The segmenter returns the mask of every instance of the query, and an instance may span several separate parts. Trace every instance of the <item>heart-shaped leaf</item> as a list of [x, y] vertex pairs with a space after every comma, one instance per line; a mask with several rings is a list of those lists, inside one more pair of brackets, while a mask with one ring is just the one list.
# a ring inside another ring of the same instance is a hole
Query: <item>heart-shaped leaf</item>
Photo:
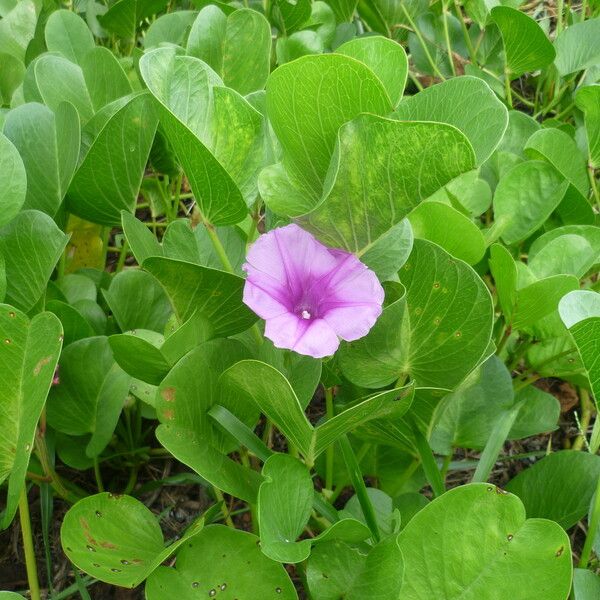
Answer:
[[493, 318], [492, 302], [488, 290], [477, 274], [466, 264], [454, 258], [436, 245], [423, 240], [415, 240], [411, 256], [400, 272], [400, 279], [406, 288], [406, 295], [384, 309], [383, 314], [367, 336], [355, 342], [344, 344], [339, 355], [340, 365], [346, 377], [357, 385], [373, 388], [382, 387], [409, 375], [420, 387], [436, 387], [452, 389], [483, 359], [490, 341]]
[[24, 1], [9, 4], [10, 8], [7, 14], [2, 14], [3, 18], [0, 22], [0, 52], [11, 55], [21, 62], [25, 62], [25, 55], [28, 45], [35, 35], [36, 25], [38, 17], [38, 10], [33, 0], [22, 0]]
[[146, 329], [162, 333], [171, 314], [171, 307], [167, 296], [164, 291], [154, 278], [146, 272], [137, 269], [124, 271], [117, 274], [112, 280], [109, 289], [104, 291], [104, 297], [118, 325], [122, 332], [140, 329]]
[[[328, 177], [330, 184], [317, 208], [300, 218], [300, 222], [316, 233], [323, 242], [334, 247], [342, 247], [352, 252], [363, 253], [394, 225], [399, 222], [420, 202], [461, 173], [471, 170], [474, 166], [473, 150], [464, 136], [454, 127], [440, 123], [404, 122], [364, 114], [340, 128], [336, 151]], [[376, 146], [382, 150], [376, 154], [370, 150]], [[434, 152], [431, 144], [438, 144]], [[277, 207], [271, 206], [277, 212], [281, 212]]]
[[153, 112], [148, 93], [140, 93], [128, 96], [109, 104], [91, 120], [83, 131], [84, 139], [92, 138], [89, 147], [84, 148], [85, 154], [73, 178], [67, 194], [67, 206], [68, 210], [86, 220], [105, 225], [119, 225], [121, 221], [121, 210], [133, 211], [158, 121]]
[[[548, 600], [565, 600], [570, 590], [572, 568], [569, 538], [559, 525], [542, 519], [526, 519], [525, 509], [518, 498], [489, 484], [472, 484], [450, 490], [429, 504], [414, 516], [398, 538], [404, 561], [404, 579], [400, 596], [407, 599], [426, 598], [468, 599], [509, 597], [520, 600], [541, 596]], [[425, 559], [428, 570], [422, 569]]]
[[203, 521], [197, 522], [179, 539], [166, 547], [160, 526], [154, 514], [143, 503], [130, 496], [102, 493], [79, 500], [65, 515], [61, 529], [61, 543], [66, 555], [72, 563], [97, 579], [118, 586], [134, 588], [143, 581], [184, 543], [190, 543], [192, 538], [203, 529]]
[[521, 499], [529, 516], [547, 519], [557, 522], [567, 530], [587, 514], [600, 472], [600, 457], [585, 452], [569, 451], [560, 451], [549, 454], [532, 466], [524, 470], [508, 483], [507, 489]]
[[269, 418], [302, 453], [310, 465], [331, 444], [342, 435], [351, 431], [370, 420], [388, 416], [399, 417], [408, 410], [412, 402], [413, 390], [412, 386], [387, 391], [363, 399], [327, 421], [315, 428], [309, 422], [291, 385], [281, 373], [269, 365], [256, 360], [243, 360], [229, 368], [222, 376], [222, 383], [234, 391], [236, 395], [249, 399]]
[[48, 422], [56, 429], [64, 433], [75, 436], [91, 434], [91, 438], [86, 448], [86, 454], [90, 457], [98, 456], [109, 442], [128, 394], [131, 381], [130, 377], [115, 363], [107, 337], [90, 337], [73, 343], [64, 349], [60, 362], [60, 384], [52, 388], [47, 407]]
[[527, 15], [517, 9], [506, 6], [496, 6], [491, 11], [491, 17], [498, 27], [502, 36], [506, 57], [506, 66], [511, 78], [515, 78], [525, 73], [546, 67], [555, 59], [555, 49], [537, 22]]
[[199, 597], [247, 600], [297, 600], [297, 594], [283, 566], [267, 557], [260, 551], [258, 538], [253, 534], [219, 525], [212, 525], [204, 528], [202, 532], [185, 544], [177, 554], [176, 568], [160, 567], [150, 576], [146, 585], [146, 596], [148, 600], [162, 600], [172, 594], [182, 600], [194, 600]]
[[186, 320], [196, 312], [205, 317], [212, 326], [215, 337], [230, 335], [246, 330], [258, 319], [241, 301], [244, 281], [241, 277], [226, 272], [172, 259], [153, 257], [147, 259], [143, 265], [163, 286], [173, 305], [176, 314], [181, 321]]
[[62, 328], [59, 320], [51, 313], [40, 313], [30, 320], [25, 314], [6, 304], [0, 304], [0, 378], [0, 431], [0, 482], [8, 481], [8, 494], [0, 529], [6, 529], [14, 517], [22, 490], [33, 446], [35, 430], [53, 379], [62, 344]]
[[588, 154], [590, 165], [595, 168], [600, 167], [600, 85], [581, 87], [577, 93], [575, 101], [578, 108], [584, 112], [585, 125], [588, 149]]
[[221, 77], [225, 85], [244, 95], [263, 89], [270, 71], [271, 41], [271, 30], [268, 22], [257, 10], [243, 9], [234, 10], [228, 16], [217, 6], [209, 5], [201, 10], [190, 31], [187, 43], [187, 54], [203, 60]]
[[403, 569], [402, 555], [396, 539], [391, 538], [379, 543], [366, 554], [361, 550], [352, 547], [340, 541], [334, 541], [318, 545], [312, 552], [307, 565], [307, 582], [314, 600], [331, 600], [339, 598], [350, 600], [361, 600], [366, 597], [381, 600], [396, 600], [399, 596], [402, 583]]
[[77, 112], [71, 104], [63, 103], [58, 106], [55, 113], [39, 103], [28, 103], [17, 107], [8, 114], [4, 126], [4, 133], [15, 145], [21, 155], [27, 174], [27, 194], [25, 198], [24, 208], [39, 210], [53, 217], [58, 210], [66, 193], [77, 163], [80, 143], [80, 133], [79, 118]]
[[0, 206], [2, 206], [2, 211], [0, 214], [0, 227], [5, 225], [11, 221], [19, 212], [25, 201], [27, 186], [27, 179], [26, 170], [19, 152], [8, 137], [0, 133]]
[[217, 74], [205, 63], [194, 57], [177, 55], [172, 48], [161, 48], [145, 54], [140, 61], [141, 74], [157, 102], [162, 126], [188, 178], [203, 218], [214, 226], [239, 223], [247, 215], [246, 200], [250, 205], [256, 198], [256, 174], [263, 164], [263, 142], [262, 117], [243, 97], [229, 88], [225, 88]]
[[506, 109], [489, 87], [482, 79], [465, 76], [451, 79], [444, 82], [427, 88], [415, 95], [404, 99], [395, 111], [394, 116], [400, 120], [429, 121], [451, 124], [461, 131], [471, 143], [477, 159], [477, 165], [486, 161], [501, 141], [508, 124], [508, 114]]
[[597, 64], [600, 58], [600, 52], [597, 41], [600, 35], [600, 20], [594, 18], [573, 24], [557, 35], [554, 44], [556, 52], [555, 64], [559, 72], [563, 76], [591, 67]]
[[112, 4], [107, 12], [100, 16], [99, 20], [102, 26], [109, 31], [113, 32], [125, 39], [134, 39], [138, 25], [145, 19], [153, 15], [162, 11], [168, 3], [168, 0], [119, 0]]
[[[267, 82], [267, 113], [284, 152], [284, 163], [294, 182], [315, 199], [321, 195], [323, 184], [335, 146], [339, 127], [364, 112], [380, 115], [390, 114], [392, 108], [387, 92], [378, 78], [365, 64], [347, 56], [330, 54], [318, 56], [307, 56], [281, 66], [272, 73]], [[306, 211], [295, 207], [295, 215]]]
[[83, 57], [91, 50], [95, 47], [94, 38], [89, 28], [83, 19], [74, 12], [62, 9], [56, 11], [51, 14], [47, 21], [44, 33], [47, 48], [49, 52], [59, 54], [74, 63], [80, 64]]
[[367, 37], [356, 38], [337, 47], [336, 53], [351, 57], [361, 61], [375, 73], [385, 88], [393, 106], [397, 106], [402, 97], [408, 73], [408, 59], [402, 46], [393, 40], [380, 36], [371, 36]]
[[7, 286], [5, 298], [7, 302], [26, 312], [35, 306], [43, 294], [49, 279], [66, 245], [68, 238], [46, 214], [32, 210], [20, 212], [10, 223], [0, 230], [0, 254], [3, 255]]

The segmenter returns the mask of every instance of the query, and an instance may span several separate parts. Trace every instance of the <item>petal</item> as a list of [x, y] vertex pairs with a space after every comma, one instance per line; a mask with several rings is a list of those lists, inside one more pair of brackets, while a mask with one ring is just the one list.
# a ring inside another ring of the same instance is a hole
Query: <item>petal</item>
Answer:
[[337, 261], [325, 246], [320, 243], [310, 234], [293, 223], [284, 227], [275, 229], [259, 237], [248, 252], [246, 270], [251, 267], [268, 275], [289, 289], [290, 293], [296, 296], [302, 292], [309, 280], [319, 278], [328, 273], [335, 268]]
[[353, 255], [343, 256], [337, 252], [338, 264], [335, 271], [328, 282], [324, 307], [330, 299], [335, 304], [345, 303], [350, 304], [357, 303], [382, 304], [384, 299], [384, 291], [375, 273], [369, 269], [357, 258]]
[[339, 306], [334, 308], [330, 308], [324, 315], [322, 319], [328, 323], [338, 336], [347, 341], [353, 341], [364, 337], [371, 329], [381, 314], [382, 308], [380, 304], [374, 303], [349, 306]]
[[300, 354], [307, 355], [317, 358], [321, 358], [332, 355], [337, 351], [340, 343], [336, 333], [324, 319], [316, 319], [309, 322], [310, 324], [304, 333], [297, 341], [292, 349]]
[[260, 317], [263, 319], [273, 318], [289, 311], [287, 304], [278, 291], [268, 285], [271, 282], [261, 279], [255, 281], [249, 278], [245, 283], [243, 293], [243, 302]]
[[316, 358], [320, 358], [334, 354], [339, 346], [339, 340], [331, 327], [320, 318], [313, 321], [304, 320], [291, 313], [287, 313], [267, 320], [265, 326], [265, 336], [271, 340], [276, 347], [290, 349], [300, 354], [308, 355]]
[[296, 342], [304, 333], [308, 327], [309, 322], [300, 318], [296, 315], [290, 312], [286, 312], [273, 318], [267, 319], [265, 325], [265, 336], [271, 340], [276, 347], [280, 348], [293, 349]]

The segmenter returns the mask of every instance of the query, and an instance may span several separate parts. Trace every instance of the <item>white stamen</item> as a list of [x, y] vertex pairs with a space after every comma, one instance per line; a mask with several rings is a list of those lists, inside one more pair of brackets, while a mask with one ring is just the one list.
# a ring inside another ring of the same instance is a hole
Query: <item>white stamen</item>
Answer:
[[307, 320], [311, 318], [311, 315], [309, 311], [305, 310], [304, 309], [301, 313], [301, 316], [302, 318]]

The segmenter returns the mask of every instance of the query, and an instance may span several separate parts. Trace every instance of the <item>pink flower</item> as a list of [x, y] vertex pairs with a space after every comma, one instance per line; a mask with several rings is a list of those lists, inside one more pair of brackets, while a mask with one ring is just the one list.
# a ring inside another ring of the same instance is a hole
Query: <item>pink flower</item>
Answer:
[[370, 270], [352, 254], [325, 246], [297, 225], [292, 224], [263, 234], [250, 248], [243, 268], [247, 274], [243, 300], [254, 312], [266, 321], [265, 334], [277, 347], [291, 349], [299, 353], [319, 358], [333, 354], [339, 346], [339, 338], [349, 341], [359, 339], [367, 334], [381, 313], [384, 291], [374, 272]]

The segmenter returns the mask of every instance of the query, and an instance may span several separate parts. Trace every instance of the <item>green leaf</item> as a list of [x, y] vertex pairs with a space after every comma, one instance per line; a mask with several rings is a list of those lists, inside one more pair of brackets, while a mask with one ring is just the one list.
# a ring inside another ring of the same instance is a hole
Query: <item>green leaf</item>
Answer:
[[138, 26], [143, 20], [156, 14], [162, 11], [168, 3], [168, 0], [119, 0], [110, 6], [109, 10], [98, 19], [102, 26], [109, 31], [115, 33], [122, 38], [127, 39], [134, 39]]
[[98, 111], [108, 104], [122, 97], [132, 93], [132, 86], [119, 61], [111, 51], [103, 47], [94, 47], [91, 51], [87, 52], [80, 62], [87, 88], [95, 111]]
[[[133, 332], [110, 336], [109, 341], [115, 360], [124, 371], [135, 378], [157, 386], [168, 373], [172, 365], [160, 350], [160, 346], [164, 340], [160, 335], [151, 331], [137, 330]], [[156, 344], [152, 343], [156, 339]]]
[[351, 431], [370, 420], [385, 417], [399, 417], [408, 410], [412, 401], [413, 385], [376, 394], [360, 400], [342, 412], [315, 428], [308, 420], [296, 395], [289, 382], [281, 373], [271, 366], [256, 360], [242, 360], [224, 372], [221, 379], [222, 384], [240, 396], [249, 400], [263, 412], [302, 453], [310, 465], [331, 444], [340, 436]]
[[156, 280], [146, 272], [137, 269], [119, 272], [112, 280], [109, 289], [102, 292], [117, 323], [122, 332], [140, 329], [146, 329], [162, 333], [171, 314], [171, 306], [165, 293]]
[[486, 353], [490, 340], [493, 316], [492, 301], [486, 286], [469, 266], [453, 257], [436, 245], [423, 240], [415, 240], [411, 256], [400, 272], [400, 280], [406, 287], [406, 295], [387, 307], [368, 335], [360, 340], [342, 345], [339, 356], [340, 365], [346, 377], [357, 385], [373, 388], [384, 386], [408, 375], [421, 387], [436, 387], [452, 389], [479, 363]]
[[193, 57], [177, 55], [173, 48], [161, 48], [144, 55], [140, 61], [141, 75], [156, 99], [163, 128], [188, 178], [203, 218], [214, 225], [234, 224], [243, 220], [247, 213], [246, 205], [255, 201], [257, 191], [256, 176], [264, 161], [262, 117], [246, 100], [233, 90], [223, 87], [219, 77], [205, 63]]
[[[415, 515], [399, 536], [398, 541], [404, 560], [405, 575], [400, 598], [441, 598], [461, 600], [485, 598], [513, 598], [517, 600], [539, 597], [549, 600], [565, 600], [570, 590], [572, 569], [569, 538], [557, 524], [540, 519], [526, 519], [525, 509], [517, 497], [506, 493], [490, 484], [472, 484], [450, 490], [432, 502]], [[425, 559], [429, 569], [422, 570]]]
[[[242, 403], [236, 398], [220, 389], [217, 384], [220, 374], [233, 364], [247, 357], [249, 353], [239, 341], [219, 339], [202, 344], [182, 358], [164, 379], [160, 385], [156, 405], [159, 420], [170, 427], [189, 432], [192, 438], [206, 450], [212, 449], [230, 465], [236, 464], [224, 455], [236, 448], [237, 444], [229, 435], [225, 435], [207, 413], [214, 404], [220, 404], [229, 410], [248, 426], [253, 427], [258, 419], [258, 412], [254, 404]], [[162, 443], [181, 460], [190, 466], [205, 478], [222, 489], [237, 496], [236, 487], [232, 492], [226, 481], [221, 481], [227, 476], [226, 469], [214, 471], [199, 460], [193, 463], [188, 462], [178, 454], [177, 449], [161, 434], [165, 427], [161, 425], [159, 437]], [[238, 465], [239, 469], [248, 473], [247, 479], [252, 483], [260, 476]], [[248, 494], [242, 492], [241, 497], [247, 498]], [[236, 486], [241, 486], [243, 482], [236, 482]]]
[[529, 254], [528, 266], [532, 273], [539, 279], [559, 274], [570, 274], [580, 279], [588, 272], [598, 259], [598, 254], [585, 237], [573, 234], [565, 234], [550, 240], [538, 250], [533, 258]]
[[600, 335], [600, 294], [589, 290], [577, 290], [563, 296], [559, 305], [559, 313], [562, 320], [571, 333], [588, 376], [592, 392], [597, 402], [600, 402], [600, 349], [599, 345]]
[[600, 36], [600, 19], [593, 18], [572, 25], [560, 33], [555, 39], [554, 46], [556, 53], [555, 64], [560, 75], [564, 76], [597, 65], [600, 61], [600, 50], [598, 46], [598, 40]]
[[24, 78], [25, 72], [25, 67], [21, 61], [13, 56], [0, 51], [0, 62], [2, 65], [2, 70], [0, 73], [0, 104], [9, 106], [16, 91], [19, 90]]
[[596, 256], [600, 257], [600, 228], [589, 225], [569, 225], [567, 226], [559, 227], [546, 232], [534, 240], [529, 248], [528, 257], [530, 261], [534, 261], [538, 252], [548, 244], [557, 238], [566, 235], [580, 236], [587, 240], [594, 250]]
[[73, 436], [93, 434], [86, 448], [86, 455], [90, 457], [98, 456], [109, 442], [128, 394], [131, 381], [129, 376], [115, 363], [107, 337], [90, 337], [73, 343], [64, 349], [60, 363], [60, 385], [53, 387], [48, 400], [47, 409], [48, 423], [57, 430]]
[[557, 522], [566, 529], [574, 525], [587, 514], [600, 472], [600, 457], [584, 452], [565, 450], [549, 454], [527, 469], [520, 473], [507, 484], [507, 489], [521, 499], [529, 516], [539, 518], [549, 519]]
[[569, 292], [579, 288], [579, 283], [577, 278], [571, 275], [557, 275], [538, 280], [532, 275], [533, 281], [519, 288], [517, 265], [508, 251], [501, 244], [494, 244], [491, 248], [490, 268], [496, 284], [499, 300], [507, 322], [512, 324], [513, 328], [520, 328], [529, 326], [555, 311], [561, 298]]
[[360, 260], [376, 273], [380, 281], [384, 281], [395, 278], [399, 270], [405, 263], [411, 253], [414, 239], [411, 225], [409, 219], [404, 219], [392, 227], [370, 246], [362, 256]]
[[136, 260], [140, 265], [148, 258], [154, 256], [164, 256], [163, 248], [146, 224], [139, 220], [133, 215], [127, 211], [122, 211], [121, 215], [123, 231]]
[[277, 24], [283, 34], [288, 36], [295, 31], [301, 28], [309, 20], [311, 13], [311, 0], [300, 0], [296, 1], [284, 0], [276, 0], [272, 5], [271, 17]]
[[267, 82], [267, 113], [284, 152], [284, 163], [294, 180], [314, 198], [319, 198], [334, 149], [340, 126], [364, 112], [380, 115], [388, 114], [392, 108], [387, 92], [378, 78], [365, 64], [346, 56], [330, 54], [318, 56], [307, 56], [281, 66], [272, 73]]
[[554, 59], [556, 54], [553, 46], [540, 26], [530, 17], [517, 9], [506, 6], [496, 6], [491, 11], [491, 17], [498, 27], [503, 40], [506, 57], [506, 67], [512, 80], [527, 72], [531, 72], [548, 66]]
[[265, 480], [260, 487], [258, 499], [258, 514], [262, 553], [278, 562], [297, 563], [307, 559], [310, 553], [311, 540], [296, 541], [304, 529], [311, 515], [314, 492], [311, 476], [305, 465], [298, 460], [286, 454], [274, 454], [264, 464], [262, 473]]
[[507, 439], [517, 439], [556, 429], [561, 406], [553, 396], [531, 386], [523, 389], [515, 396], [510, 373], [501, 360], [495, 354], [484, 363], [456, 390], [444, 398], [435, 413], [435, 422], [432, 428], [431, 445], [435, 452], [444, 455], [451, 454], [453, 448], [457, 447], [483, 450], [497, 421], [515, 406], [521, 405], [514, 424]]
[[508, 244], [514, 244], [527, 238], [541, 226], [558, 206], [563, 198], [569, 183], [549, 164], [539, 161], [528, 161], [518, 164], [510, 169], [500, 181], [496, 189], [493, 202], [494, 214], [504, 242]]
[[161, 528], [154, 514], [140, 501], [130, 496], [101, 493], [79, 500], [65, 515], [61, 529], [61, 542], [63, 550], [71, 562], [94, 578], [117, 586], [133, 588], [142, 582], [181, 546], [190, 542], [203, 529], [203, 521], [197, 522], [179, 539], [166, 547]]
[[485, 82], [478, 78], [463, 76], [450, 79], [444, 82], [427, 88], [415, 95], [404, 99], [394, 113], [394, 117], [402, 120], [419, 121], [433, 121], [453, 125], [465, 135], [471, 144], [475, 153], [478, 165], [486, 161], [501, 141], [508, 124], [508, 114], [504, 105], [496, 96]]
[[7, 287], [5, 298], [7, 302], [26, 312], [32, 309], [43, 295], [48, 281], [67, 243], [68, 238], [56, 225], [50, 217], [41, 212], [28, 210], [20, 212], [10, 223], [0, 230], [0, 253], [4, 258]]
[[226, 16], [217, 6], [209, 5], [200, 11], [189, 34], [186, 48], [187, 54], [205, 61], [222, 79], [225, 85], [244, 95], [263, 89], [267, 80], [270, 70], [271, 44], [271, 28], [265, 17], [255, 10], [247, 9], [239, 9]]
[[121, 210], [133, 212], [157, 125], [148, 93], [141, 93], [125, 97], [107, 106], [91, 120], [83, 131], [84, 141], [89, 135], [92, 139], [74, 176], [67, 194], [67, 207], [69, 211], [86, 220], [108, 226], [121, 224]]
[[61, 321], [64, 332], [64, 345], [65, 347], [80, 339], [95, 336], [94, 330], [91, 325], [78, 309], [64, 302], [57, 300], [51, 300], [46, 302], [46, 310], [55, 314]]
[[[179, 219], [171, 223], [165, 231], [163, 238], [163, 250], [166, 257], [185, 261], [217, 269], [223, 269], [223, 264], [216, 251], [212, 241], [205, 226], [199, 225], [193, 228], [189, 220]], [[240, 227], [231, 226], [215, 228], [216, 233], [235, 272], [239, 275], [244, 275], [241, 267], [245, 260], [246, 248], [246, 239]]]
[[403, 573], [403, 562], [401, 553], [396, 539], [390, 538], [378, 544], [365, 555], [363, 551], [351, 547], [340, 541], [332, 541], [318, 545], [312, 552], [307, 565], [307, 584], [314, 600], [336, 600], [341, 597], [350, 600], [359, 600], [366, 598], [381, 600], [394, 600], [399, 597]]
[[524, 149], [526, 155], [535, 160], [544, 160], [549, 163], [587, 199], [589, 185], [584, 158], [573, 139], [566, 133], [556, 128], [546, 128], [538, 131], [531, 136], [527, 142]]
[[242, 295], [244, 280], [236, 275], [202, 266], [176, 260], [158, 257], [152, 257], [143, 262], [144, 269], [150, 272], [164, 288], [174, 308], [176, 315], [181, 321], [186, 320], [197, 311], [208, 320], [213, 328], [215, 337], [231, 335], [244, 331], [256, 322], [257, 318], [242, 302]]
[[600, 168], [600, 85], [593, 85], [580, 88], [576, 95], [575, 102], [577, 107], [584, 112], [585, 125], [587, 141], [589, 162], [593, 168]]
[[27, 177], [26, 170], [18, 150], [7, 136], [0, 133], [0, 205], [3, 209], [0, 213], [0, 227], [4, 226], [12, 220], [19, 212], [25, 201], [27, 188]]
[[[39, 95], [39, 101], [43, 101], [50, 109], [56, 112], [60, 104], [64, 102], [69, 102], [76, 108], [82, 123], [86, 123], [93, 116], [94, 110], [81, 68], [62, 56], [48, 54], [44, 54], [32, 63], [35, 80]], [[29, 99], [25, 94], [27, 100], [38, 100], [37, 96]]]
[[25, 62], [25, 56], [28, 45], [35, 35], [38, 12], [35, 3], [31, 0], [20, 0], [0, 21], [0, 52], [11, 55], [21, 62]]
[[71, 104], [61, 103], [54, 114], [49, 108], [37, 103], [26, 103], [10, 111], [4, 125], [4, 133], [15, 144], [22, 158], [27, 174], [27, 194], [25, 198], [24, 208], [39, 210], [53, 217], [57, 212], [65, 195], [78, 160], [80, 140], [80, 128], [78, 113]]
[[185, 39], [197, 16], [198, 12], [189, 10], [178, 10], [171, 13], [163, 15], [154, 21], [145, 33], [143, 41], [144, 47], [146, 49], [154, 48], [162, 44], [185, 45]]
[[393, 40], [380, 36], [369, 36], [371, 37], [356, 38], [341, 45], [336, 48], [335, 53], [351, 57], [362, 62], [374, 72], [384, 86], [393, 106], [397, 106], [401, 99], [405, 86], [408, 73], [408, 60], [402, 46]]
[[574, 569], [573, 586], [574, 600], [593, 600], [600, 595], [600, 577], [594, 573], [585, 569]]
[[415, 238], [428, 240], [437, 244], [452, 255], [470, 265], [475, 265], [483, 258], [486, 248], [485, 240], [481, 231], [471, 220], [450, 206], [437, 202], [423, 202], [409, 214], [409, 218]]
[[95, 47], [93, 35], [84, 20], [74, 12], [62, 9], [54, 12], [49, 17], [44, 31], [46, 44], [48, 51], [54, 53], [62, 55], [65, 58], [76, 64], [80, 64], [85, 54]]
[[[454, 127], [439, 123], [403, 122], [364, 114], [340, 129], [336, 152], [329, 175], [331, 183], [317, 207], [299, 220], [327, 244], [361, 254], [375, 243], [394, 225], [402, 220], [421, 200], [426, 198], [459, 174], [474, 168], [473, 151], [465, 137]], [[382, 149], [377, 153], [372, 152], [373, 146]]]
[[277, 600], [297, 600], [297, 594], [283, 566], [265, 556], [258, 546], [259, 539], [253, 534], [219, 525], [210, 525], [184, 545], [178, 553], [175, 568], [160, 567], [148, 579], [145, 592], [148, 600], [161, 600], [172, 595], [181, 600], [195, 600], [199, 598], [236, 598], [240, 600], [270, 599]]
[[0, 304], [0, 329], [2, 337], [0, 341], [0, 371], [1, 375], [0, 396], [0, 426], [2, 433], [0, 437], [0, 482], [7, 481], [8, 489], [3, 517], [0, 525], [0, 529], [6, 529], [14, 517], [25, 480], [37, 425], [52, 381], [62, 346], [62, 330], [59, 320], [51, 313], [40, 313], [30, 320], [26, 315], [6, 304]]

